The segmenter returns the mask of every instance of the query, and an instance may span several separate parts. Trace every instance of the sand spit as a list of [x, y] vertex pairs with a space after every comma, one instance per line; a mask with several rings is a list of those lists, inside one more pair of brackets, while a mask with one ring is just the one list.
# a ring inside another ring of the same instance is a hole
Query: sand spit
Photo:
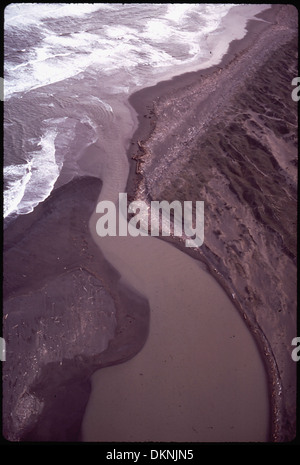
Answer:
[[[145, 91], [146, 106], [141, 109], [142, 93], [133, 96], [131, 102], [139, 113], [141, 125], [136, 134], [129, 156], [138, 155], [142, 161], [138, 166], [139, 175], [130, 177], [128, 189], [133, 198], [140, 198], [146, 201], [157, 200], [205, 200], [205, 244], [199, 249], [187, 250], [177, 238], [166, 238], [185, 252], [206, 263], [210, 271], [222, 285], [247, 322], [256, 338], [267, 367], [272, 401], [273, 440], [290, 440], [295, 436], [296, 392], [296, 366], [291, 357], [291, 342], [296, 333], [296, 226], [297, 204], [297, 103], [291, 99], [291, 81], [297, 74], [297, 13], [292, 6], [277, 5], [262, 15], [269, 22], [257, 33], [255, 21], [249, 23], [249, 32], [244, 41], [232, 43], [229, 53], [218, 67], [184, 75]], [[137, 139], [141, 142], [144, 150], [138, 150]]]

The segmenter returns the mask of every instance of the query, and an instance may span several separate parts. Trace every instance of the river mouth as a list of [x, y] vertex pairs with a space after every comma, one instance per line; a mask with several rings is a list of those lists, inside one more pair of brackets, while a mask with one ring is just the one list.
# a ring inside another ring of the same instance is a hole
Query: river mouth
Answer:
[[[8, 363], [4, 364], [5, 433], [8, 440], [73, 441], [88, 441], [248, 442], [285, 441], [293, 438], [295, 421], [295, 363], [291, 361], [290, 344], [295, 332], [295, 275], [293, 217], [295, 213], [295, 146], [293, 108], [284, 107], [287, 115], [278, 121], [276, 114], [281, 102], [290, 99], [290, 73], [294, 74], [293, 64], [283, 69], [288, 78], [274, 72], [272, 82], [282, 101], [265, 112], [263, 121], [244, 110], [238, 113], [240, 121], [233, 121], [229, 110], [226, 115], [230, 124], [224, 128], [221, 104], [238, 85], [239, 70], [247, 74], [249, 62], [255, 68], [269, 49], [272, 37], [286, 45], [296, 29], [291, 8], [273, 6], [264, 17], [266, 21], [253, 21], [244, 42], [238, 40], [219, 66], [166, 81], [130, 95], [130, 103], [139, 102], [139, 108], [128, 104], [129, 87], [118, 86], [127, 75], [125, 68], [104, 84], [93, 67], [65, 82], [61, 81], [12, 97], [6, 106], [8, 147], [16, 147], [7, 166], [8, 172], [17, 162], [19, 177], [28, 163], [18, 166], [18, 145], [28, 133], [25, 151], [50, 155], [61, 170], [52, 172], [51, 182], [43, 196], [56, 184], [49, 196], [32, 211], [33, 192], [27, 192], [26, 204], [30, 212], [11, 219], [5, 232], [5, 296], [4, 335], [8, 342]], [[103, 200], [116, 203], [120, 193], [128, 193], [128, 200], [204, 200], [207, 205], [204, 244], [197, 249], [189, 249], [181, 239], [125, 236], [99, 237], [96, 226], [99, 216], [95, 207]], [[261, 192], [255, 189], [256, 175], [271, 167], [277, 185], [284, 186], [285, 194], [279, 197], [271, 182], [263, 183]], [[188, 169], [181, 169], [172, 151], [183, 143], [190, 156]], [[243, 157], [244, 148], [254, 151], [250, 175], [241, 180], [248, 162]], [[294, 45], [288, 45], [289, 53], [279, 52], [281, 62], [294, 60]], [[263, 48], [260, 35], [268, 29], [274, 34]], [[274, 201], [275, 210], [260, 205], [269, 194]], [[221, 116], [209, 129], [202, 116]], [[21, 138], [13, 123], [15, 113], [24, 131]], [[28, 177], [41, 172], [29, 160]], [[269, 153], [254, 138], [261, 131]], [[268, 220], [273, 229], [272, 235], [265, 235], [264, 225]], [[213, 98], [202, 99], [206, 82]], [[233, 161], [231, 167], [223, 156], [224, 146]], [[203, 153], [203, 171], [196, 151], [200, 146]], [[281, 221], [288, 215], [287, 227], [281, 230], [277, 212]], [[249, 60], [243, 61], [243, 50], [250, 50]], [[275, 120], [276, 138], [270, 134]], [[241, 134], [251, 126], [252, 134]], [[170, 78], [167, 72], [155, 77]], [[202, 107], [194, 113], [196, 101]], [[254, 205], [255, 219], [248, 205]], [[276, 160], [261, 157], [263, 152]], [[280, 80], [279, 91], [276, 85], [276, 75]], [[51, 24], [59, 29], [60, 21]]]
[[[128, 364], [97, 373], [93, 378], [93, 390], [83, 426], [83, 439], [92, 441], [113, 440], [113, 434], [121, 441], [168, 441], [173, 440], [200, 441], [267, 441], [281, 436], [283, 408], [280, 400], [282, 387], [293, 376], [294, 364], [279, 353], [279, 348], [272, 338], [272, 317], [260, 311], [260, 291], [255, 280], [260, 273], [248, 273], [249, 279], [253, 276], [255, 282], [242, 286], [248, 280], [246, 269], [256, 259], [248, 257], [249, 241], [245, 259], [241, 260], [241, 239], [231, 246], [236, 233], [234, 221], [241, 238], [241, 224], [254, 235], [264, 236], [255, 222], [258, 218], [240, 210], [240, 204], [249, 200], [244, 196], [242, 201], [236, 199], [239, 195], [232, 184], [236, 178], [231, 164], [223, 180], [221, 174], [226, 162], [212, 159], [219, 152], [212, 150], [219, 136], [221, 151], [225, 141], [240, 139], [244, 145], [240, 152], [250, 157], [249, 168], [261, 172], [265, 171], [268, 160], [255, 155], [250, 151], [274, 152], [274, 170], [281, 176], [284, 164], [291, 189], [289, 209], [295, 214], [294, 196], [295, 180], [293, 164], [295, 155], [294, 136], [289, 137], [288, 159], [280, 161], [280, 169], [270, 131], [278, 138], [278, 131], [267, 123], [264, 141], [268, 149], [255, 140], [254, 122], [251, 135], [246, 132], [257, 108], [249, 106], [250, 115], [233, 125], [229, 114], [239, 114], [238, 105], [232, 98], [243, 103], [244, 113], [248, 98], [238, 95], [237, 90], [244, 91], [240, 83], [248, 73], [247, 62], [252, 52], [233, 54], [234, 58], [207, 75], [198, 73], [198, 84], [188, 74], [182, 88], [175, 79], [169, 89], [166, 82], [154, 90], [144, 90], [144, 106], [133, 96], [138, 108], [143, 107], [139, 114], [140, 125], [137, 129], [129, 153], [137, 163], [127, 187], [132, 198], [162, 201], [185, 200], [203, 200], [196, 195], [200, 193], [208, 201], [207, 239], [202, 248], [187, 253], [182, 242], [176, 241], [181, 253], [153, 237], [99, 238], [96, 232], [97, 214], [92, 216], [90, 226], [92, 236], [106, 257], [120, 273], [129, 286], [147, 297], [151, 310], [149, 336], [145, 348]], [[253, 92], [259, 95], [260, 81], [266, 79], [263, 69], [268, 73], [285, 54], [284, 46], [293, 54], [294, 46], [285, 44], [293, 38], [293, 28], [281, 38], [279, 30], [272, 31], [274, 37], [262, 34], [260, 48], [255, 48], [257, 76], [252, 84]], [[179, 408], [174, 410], [174, 406], [186, 405], [190, 398], [206, 421], [191, 425], [193, 416], [186, 407], [186, 418]], [[279, 262], [288, 264], [289, 276], [294, 275], [292, 282], [281, 286], [290, 287], [294, 296], [293, 284], [295, 279], [293, 258], [287, 251], [287, 257], [278, 257]], [[209, 269], [227, 291], [227, 295], [212, 277], [184, 252], [207, 263]], [[214, 354], [209, 339], [228, 354], [226, 362], [208, 354]], [[189, 162], [175, 154], [183, 150], [184, 143], [184, 150], [193, 154]], [[266, 251], [261, 254], [267, 258], [273, 240], [267, 231]], [[231, 342], [236, 338], [243, 341], [243, 346], [237, 347], [233, 356]], [[261, 418], [255, 417], [255, 400], [259, 394]], [[219, 123], [224, 115], [231, 134], [225, 132]], [[230, 398], [238, 382], [242, 398]], [[138, 427], [125, 425], [132, 414], [137, 420]], [[206, 85], [209, 92], [214, 85], [214, 99], [204, 97]], [[295, 246], [287, 227], [287, 248]], [[216, 226], [218, 214], [220, 220], [219, 231], [211, 232], [212, 224]], [[271, 185], [258, 182], [265, 195]], [[212, 323], [208, 340], [202, 329]], [[184, 329], [193, 343], [187, 349]], [[222, 333], [229, 320], [232, 334]], [[249, 181], [255, 190], [254, 173], [249, 173]], [[190, 96], [196, 94], [197, 98], [194, 112]], [[159, 380], [165, 388], [161, 391], [152, 380]], [[204, 156], [200, 158], [196, 145], [197, 140], [201, 147]], [[294, 102], [290, 102], [289, 120], [294, 112]], [[237, 381], [235, 373], [245, 370], [241, 380]], [[176, 354], [176, 362], [167, 360], [170, 353]], [[197, 363], [206, 367], [195, 375]], [[289, 83], [289, 76], [280, 75], [278, 79]], [[290, 429], [288, 415], [282, 428]], [[220, 96], [221, 103], [217, 105], [218, 113], [214, 112], [214, 105]], [[197, 189], [190, 181], [194, 176], [198, 180]], [[285, 370], [279, 375], [276, 360]], [[294, 132], [293, 121], [285, 133]], [[224, 236], [225, 248], [217, 252]], [[220, 191], [220, 202], [211, 193]], [[205, 371], [209, 374], [206, 385], [203, 381]], [[235, 157], [227, 148], [229, 161]], [[270, 264], [260, 265], [266, 273]], [[242, 418], [232, 412], [244, 411]], [[228, 198], [225, 187], [229, 182], [230, 186]], [[191, 381], [183, 388], [182, 379]], [[201, 122], [197, 131], [194, 119]], [[292, 315], [288, 333], [293, 329]], [[220, 109], [222, 103], [226, 111], [223, 115]], [[265, 275], [264, 283], [273, 281]], [[293, 305], [282, 302], [283, 308]], [[259, 63], [264, 63], [265, 68], [259, 69]], [[278, 41], [277, 47], [273, 47], [272, 41]], [[281, 293], [278, 300], [284, 299], [285, 294]], [[217, 387], [216, 379], [223, 380]], [[203, 347], [210, 347], [209, 351], [203, 351]], [[293, 388], [288, 395], [294, 397]], [[129, 380], [134, 380], [129, 390]], [[194, 428], [199, 434], [196, 440]], [[218, 418], [217, 411], [224, 413]], [[257, 430], [258, 422], [263, 428]], [[204, 190], [198, 186], [208, 186]], [[284, 343], [288, 347], [288, 337]], [[225, 217], [225, 230], [222, 222]], [[267, 117], [271, 114], [267, 108]]]

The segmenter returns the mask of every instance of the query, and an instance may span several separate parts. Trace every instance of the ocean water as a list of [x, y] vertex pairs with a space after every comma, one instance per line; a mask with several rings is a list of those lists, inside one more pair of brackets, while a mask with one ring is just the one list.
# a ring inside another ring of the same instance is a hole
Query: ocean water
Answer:
[[[78, 174], [84, 174], [79, 168], [78, 161], [88, 146], [97, 143], [101, 150], [105, 169], [99, 169], [99, 175], [110, 177], [113, 170], [106, 169], [111, 162], [117, 164], [119, 148], [114, 148], [114, 158], [106, 148], [117, 135], [121, 126], [127, 124], [129, 137], [134, 125], [129, 116], [118, 112], [117, 99], [123, 100], [137, 89], [151, 85], [164, 78], [190, 70], [194, 70], [218, 62], [226, 51], [230, 41], [245, 34], [246, 22], [269, 5], [197, 4], [23, 4], [11, 3], [5, 10], [4, 138], [4, 210], [5, 224], [18, 215], [30, 213], [37, 204], [43, 201], [58, 184], [70, 180]], [[238, 17], [233, 30], [227, 21], [231, 14]], [[119, 168], [120, 176], [126, 178], [127, 170]]]

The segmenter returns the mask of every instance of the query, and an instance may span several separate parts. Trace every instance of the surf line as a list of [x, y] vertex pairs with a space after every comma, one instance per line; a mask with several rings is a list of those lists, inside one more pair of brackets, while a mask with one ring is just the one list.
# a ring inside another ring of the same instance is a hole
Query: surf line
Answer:
[[[195, 218], [193, 218], [193, 201], [186, 201], [182, 202], [175, 200], [170, 203], [166, 200], [158, 201], [151, 201], [150, 205], [142, 200], [134, 200], [128, 204], [126, 193], [119, 193], [119, 197], [117, 206], [113, 201], [107, 200], [99, 201], [96, 207], [96, 213], [101, 215], [97, 221], [96, 226], [96, 231], [99, 237], [112, 236], [124, 236], [131, 235], [132, 237], [143, 236], [148, 236], [150, 231], [150, 236], [168, 236], [172, 235], [182, 237], [184, 233], [186, 247], [200, 247], [204, 241], [204, 201], [195, 201]], [[171, 222], [171, 210], [173, 214]], [[117, 207], [118, 209], [118, 218], [117, 215]]]

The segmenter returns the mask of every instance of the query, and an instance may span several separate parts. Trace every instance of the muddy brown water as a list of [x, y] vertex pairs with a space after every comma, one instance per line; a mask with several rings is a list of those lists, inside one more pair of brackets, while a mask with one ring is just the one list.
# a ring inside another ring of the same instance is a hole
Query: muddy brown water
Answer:
[[[141, 352], [128, 362], [99, 370], [92, 376], [92, 392], [83, 421], [82, 432], [83, 441], [115, 442], [140, 441], [214, 441], [264, 441], [268, 439], [270, 414], [267, 378], [263, 361], [253, 337], [234, 305], [214, 278], [194, 259], [167, 243], [155, 237], [109, 236], [100, 238], [95, 230], [99, 215], [95, 211], [90, 220], [91, 234], [106, 258], [119, 272], [123, 281], [135, 291], [147, 297], [151, 308], [151, 316], [148, 340]], [[115, 178], [105, 177], [99, 200], [117, 200], [119, 191], [124, 193], [128, 174], [128, 161], [119, 139], [114, 150], [113, 143], [110, 152], [110, 166]], [[134, 117], [132, 111], [122, 106], [123, 116], [127, 113], [128, 121]], [[125, 148], [129, 140], [125, 132], [123, 142]]]

